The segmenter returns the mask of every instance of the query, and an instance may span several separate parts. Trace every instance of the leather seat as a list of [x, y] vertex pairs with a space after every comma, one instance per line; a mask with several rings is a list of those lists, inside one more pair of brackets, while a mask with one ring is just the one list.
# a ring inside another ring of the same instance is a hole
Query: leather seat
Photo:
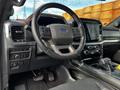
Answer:
[[88, 79], [79, 80], [75, 82], [68, 83], [61, 85], [58, 86], [50, 89], [48, 90], [111, 90], [109, 89], [96, 81], [96, 80], [90, 78], [86, 78]]

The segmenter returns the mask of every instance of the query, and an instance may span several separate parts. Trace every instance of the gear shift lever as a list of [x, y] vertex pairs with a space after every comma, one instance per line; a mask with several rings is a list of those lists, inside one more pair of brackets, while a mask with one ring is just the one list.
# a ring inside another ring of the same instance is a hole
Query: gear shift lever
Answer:
[[107, 58], [103, 58], [99, 60], [101, 61], [99, 63], [101, 67], [107, 71], [114, 71], [114, 68], [112, 64], [111, 59]]

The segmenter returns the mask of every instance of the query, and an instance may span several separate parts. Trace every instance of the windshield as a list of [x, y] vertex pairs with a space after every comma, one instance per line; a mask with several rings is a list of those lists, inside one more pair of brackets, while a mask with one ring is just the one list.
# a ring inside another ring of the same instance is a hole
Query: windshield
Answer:
[[[75, 10], [90, 6], [94, 5], [108, 2], [112, 1], [114, 0], [26, 0], [26, 2], [24, 6], [20, 7], [14, 7], [14, 15], [10, 18], [13, 19], [24, 19], [31, 15], [35, 10], [36, 9], [41, 5], [46, 3], [53, 2], [59, 3], [63, 4], [67, 6], [73, 10]], [[63, 15], [64, 12], [60, 10], [54, 9], [49, 9], [44, 12], [46, 13], [54, 14]]]

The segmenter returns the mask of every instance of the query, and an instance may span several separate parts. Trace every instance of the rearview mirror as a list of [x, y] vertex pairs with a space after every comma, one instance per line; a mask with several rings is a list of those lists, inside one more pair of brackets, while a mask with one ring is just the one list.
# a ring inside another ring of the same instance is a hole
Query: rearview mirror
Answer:
[[96, 0], [99, 1], [107, 1], [105, 0]]
[[23, 6], [26, 0], [12, 0], [13, 4], [13, 5], [18, 6]]

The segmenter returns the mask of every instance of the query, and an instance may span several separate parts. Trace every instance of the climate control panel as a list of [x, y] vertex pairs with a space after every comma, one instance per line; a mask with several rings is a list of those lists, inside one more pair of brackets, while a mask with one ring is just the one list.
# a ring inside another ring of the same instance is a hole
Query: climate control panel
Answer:
[[86, 45], [82, 53], [82, 57], [85, 58], [98, 58], [102, 56], [102, 50], [103, 52], [102, 45], [100, 44], [94, 44], [96, 45], [92, 44], [94, 45]]

